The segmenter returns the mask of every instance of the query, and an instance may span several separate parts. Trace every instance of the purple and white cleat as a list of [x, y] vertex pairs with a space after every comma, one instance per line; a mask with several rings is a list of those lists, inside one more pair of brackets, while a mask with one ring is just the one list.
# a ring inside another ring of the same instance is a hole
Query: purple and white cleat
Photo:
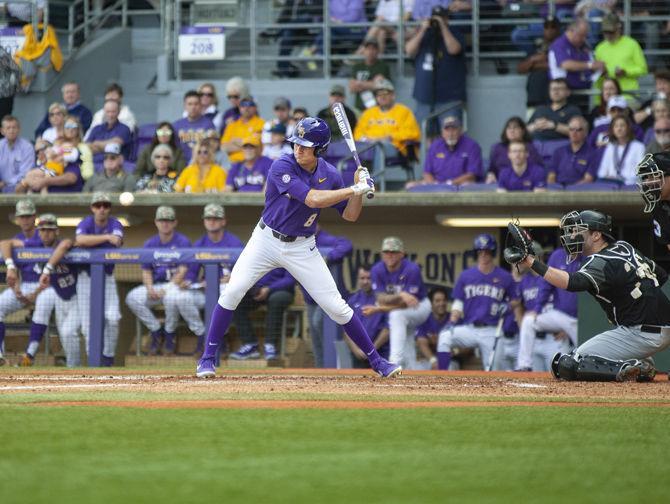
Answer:
[[198, 363], [196, 371], [196, 377], [201, 378], [207, 378], [214, 377], [215, 373], [214, 358], [201, 358]]
[[381, 357], [379, 360], [372, 365], [373, 370], [378, 373], [380, 377], [386, 378], [390, 378], [401, 375], [402, 371], [402, 367], [400, 365], [394, 364], [388, 361]]

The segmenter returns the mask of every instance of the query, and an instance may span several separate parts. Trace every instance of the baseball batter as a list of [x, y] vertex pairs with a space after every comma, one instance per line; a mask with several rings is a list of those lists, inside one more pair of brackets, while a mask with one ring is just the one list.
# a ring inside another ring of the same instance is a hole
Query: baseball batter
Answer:
[[322, 208], [334, 207], [346, 221], [355, 222], [362, 211], [363, 196], [374, 191], [374, 184], [367, 171], [361, 170], [358, 182], [350, 187], [344, 187], [341, 176], [335, 168], [319, 156], [328, 146], [331, 136], [329, 128], [324, 121], [307, 116], [297, 124], [293, 135], [287, 140], [293, 144], [293, 155], [286, 154], [274, 161], [269, 171], [265, 195], [265, 206], [261, 219], [232, 271], [230, 280], [213, 312], [204, 352], [195, 372], [198, 377], [210, 377], [215, 375], [214, 363], [216, 352], [231, 322], [234, 310], [248, 290], [267, 272], [275, 268], [283, 267], [302, 284], [310, 295], [336, 323], [340, 324], [351, 338], [365, 353], [373, 369], [382, 376], [390, 377], [400, 373], [401, 367], [391, 364], [379, 355], [359, 319], [342, 298], [322, 256], [316, 248], [314, 235], [318, 218]]
[[[174, 307], [186, 322], [189, 328], [197, 337], [196, 355], [200, 355], [203, 351], [205, 327], [199, 311], [204, 308], [206, 299], [204, 290], [205, 280], [201, 278], [201, 271], [205, 268], [200, 264], [192, 264], [189, 268], [177, 291], [173, 289], [167, 292], [164, 301], [166, 307]], [[224, 206], [214, 203], [205, 205], [202, 216], [206, 233], [194, 243], [193, 248], [243, 248], [244, 244], [237, 236], [225, 229], [227, 223]], [[219, 268], [220, 291], [224, 289], [229, 277], [233, 263], [220, 263]]]
[[448, 370], [451, 359], [451, 347], [456, 346], [470, 348], [478, 347], [482, 361], [486, 365], [490, 360], [494, 346], [496, 330], [499, 318], [505, 311], [506, 304], [511, 301], [518, 305], [517, 291], [511, 274], [494, 264], [494, 256], [497, 249], [497, 243], [493, 236], [485, 233], [477, 236], [474, 241], [474, 249], [477, 255], [477, 264], [461, 273], [452, 292], [452, 309], [450, 319], [450, 325], [440, 332], [437, 346], [438, 369]]
[[154, 262], [142, 265], [142, 276], [143, 284], [132, 289], [126, 297], [126, 303], [129, 308], [151, 332], [150, 354], [155, 355], [159, 353], [160, 347], [164, 339], [164, 351], [168, 354], [175, 353], [175, 334], [178, 321], [178, 311], [173, 303], [164, 303], [165, 313], [164, 332], [160, 323], [151, 310], [155, 306], [162, 303], [168, 292], [177, 291], [178, 287], [187, 271], [188, 265], [174, 262], [174, 256], [168, 251], [177, 248], [190, 248], [191, 244], [187, 237], [176, 231], [177, 223], [175, 208], [167, 206], [158, 206], [155, 215], [155, 224], [159, 234], [149, 238], [142, 247], [154, 251]]
[[40, 288], [38, 281], [42, 268], [36, 263], [30, 262], [16, 266], [12, 258], [12, 250], [13, 246], [40, 248], [44, 246], [35, 226], [36, 209], [31, 200], [19, 200], [16, 205], [15, 210], [16, 222], [21, 230], [13, 239], [3, 241], [0, 250], [4, 258], [7, 269], [7, 282], [8, 288], [0, 294], [0, 366], [6, 364], [3, 356], [4, 348], [5, 326], [4, 321], [6, 316], [34, 303], [35, 307], [33, 314], [31, 328], [31, 337], [36, 337], [38, 331], [44, 333], [48, 324], [50, 314], [55, 302], [53, 290]]
[[[537, 285], [535, 299], [527, 299], [524, 292], [523, 296], [525, 311], [520, 330], [520, 346], [517, 364], [517, 369], [522, 370], [549, 371], [552, 357], [558, 352], [568, 353], [571, 347], [576, 347], [578, 331], [577, 320], [577, 294], [569, 291], [558, 289], [538, 276], [529, 272], [523, 276], [527, 283]], [[548, 261], [549, 266], [571, 273], [576, 272], [580, 267], [582, 261], [578, 260], [568, 262], [568, 257], [563, 247], [553, 251]]]
[[[111, 198], [109, 194], [102, 192], [95, 192], [92, 197], [91, 208], [93, 215], [85, 218], [78, 224], [76, 231], [75, 246], [85, 248], [109, 248], [120, 247], [123, 242], [123, 226], [117, 219], [111, 216]], [[102, 362], [103, 366], [112, 366], [114, 358], [119, 331], [119, 321], [121, 317], [118, 294], [115, 279], [113, 274], [114, 264], [105, 265], [105, 320]], [[89, 338], [91, 285], [90, 267], [81, 264], [77, 284], [77, 299], [80, 319], [87, 349]]]
[[505, 258], [510, 264], [524, 263], [553, 286], [573, 292], [586, 291], [593, 295], [616, 327], [593, 337], [568, 354], [560, 353], [552, 359], [551, 370], [556, 378], [568, 380], [599, 381], [652, 380], [655, 374], [652, 355], [670, 346], [670, 301], [660, 289], [667, 279], [667, 273], [626, 241], [616, 241], [613, 237], [611, 217], [594, 210], [572, 211], [562, 217], [561, 224], [561, 241], [571, 261], [581, 254], [585, 256], [583, 265], [573, 273], [550, 267], [533, 256], [526, 244], [529, 233], [510, 222], [510, 234], [516, 236], [514, 245], [505, 249]]

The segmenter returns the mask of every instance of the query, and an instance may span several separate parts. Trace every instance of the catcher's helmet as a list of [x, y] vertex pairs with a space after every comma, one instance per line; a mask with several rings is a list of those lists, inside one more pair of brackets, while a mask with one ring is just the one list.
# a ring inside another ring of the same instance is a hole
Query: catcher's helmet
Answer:
[[331, 134], [330, 129], [326, 122], [319, 118], [305, 117], [297, 123], [292, 135], [287, 139], [289, 142], [308, 147], [313, 147], [317, 156], [325, 151], [331, 140]]
[[670, 152], [663, 152], [655, 154], [646, 154], [644, 158], [639, 162], [636, 168], [637, 176], [637, 184], [641, 194], [645, 202], [644, 213], [651, 213], [661, 198], [661, 192], [664, 182], [664, 178], [666, 174], [670, 174]]
[[575, 258], [583, 252], [584, 242], [584, 232], [589, 231], [599, 231], [604, 235], [607, 241], [611, 243], [616, 241], [612, 233], [612, 220], [610, 216], [595, 210], [584, 210], [582, 211], [572, 211], [564, 215], [561, 220], [560, 225], [562, 232], [560, 239], [563, 247], [568, 254], [568, 263], [574, 261]]
[[483, 233], [476, 236], [474, 240], [473, 247], [475, 251], [484, 250], [490, 251], [495, 256], [497, 248], [497, 243], [494, 237], [490, 234], [486, 233]]

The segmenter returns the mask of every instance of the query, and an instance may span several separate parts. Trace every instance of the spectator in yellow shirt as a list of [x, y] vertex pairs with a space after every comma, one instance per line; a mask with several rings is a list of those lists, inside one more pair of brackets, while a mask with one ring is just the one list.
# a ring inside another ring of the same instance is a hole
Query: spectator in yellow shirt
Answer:
[[391, 143], [402, 155], [407, 155], [407, 143], [412, 142], [417, 142], [421, 139], [419, 126], [411, 109], [404, 105], [395, 102], [394, 85], [389, 81], [385, 79], [377, 82], [374, 89], [377, 105], [364, 111], [357, 123], [354, 132], [354, 138], [358, 141], [379, 141]]
[[244, 161], [244, 155], [242, 151], [242, 143], [245, 138], [256, 135], [260, 138], [265, 121], [258, 116], [257, 111], [257, 106], [252, 97], [248, 96], [240, 100], [240, 117], [227, 126], [221, 139], [221, 144], [222, 148], [228, 155], [231, 163], [238, 163]]
[[195, 162], [184, 169], [175, 183], [175, 192], [197, 193], [224, 192], [227, 174], [222, 167], [214, 163], [214, 150], [207, 139], [202, 139], [196, 145], [194, 158]]

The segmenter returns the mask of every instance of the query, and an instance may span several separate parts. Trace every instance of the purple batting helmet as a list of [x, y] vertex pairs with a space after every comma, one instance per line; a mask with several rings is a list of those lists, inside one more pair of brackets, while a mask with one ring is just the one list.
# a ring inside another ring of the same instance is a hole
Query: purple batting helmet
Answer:
[[330, 129], [326, 122], [318, 118], [309, 117], [305, 117], [297, 123], [292, 135], [287, 140], [290, 142], [307, 147], [311, 147], [315, 148], [315, 155], [319, 155], [325, 151], [329, 144], [331, 139], [331, 134]]
[[495, 256], [497, 248], [497, 243], [494, 237], [490, 234], [486, 233], [483, 233], [476, 236], [474, 240], [473, 247], [475, 251], [484, 250], [490, 251]]

